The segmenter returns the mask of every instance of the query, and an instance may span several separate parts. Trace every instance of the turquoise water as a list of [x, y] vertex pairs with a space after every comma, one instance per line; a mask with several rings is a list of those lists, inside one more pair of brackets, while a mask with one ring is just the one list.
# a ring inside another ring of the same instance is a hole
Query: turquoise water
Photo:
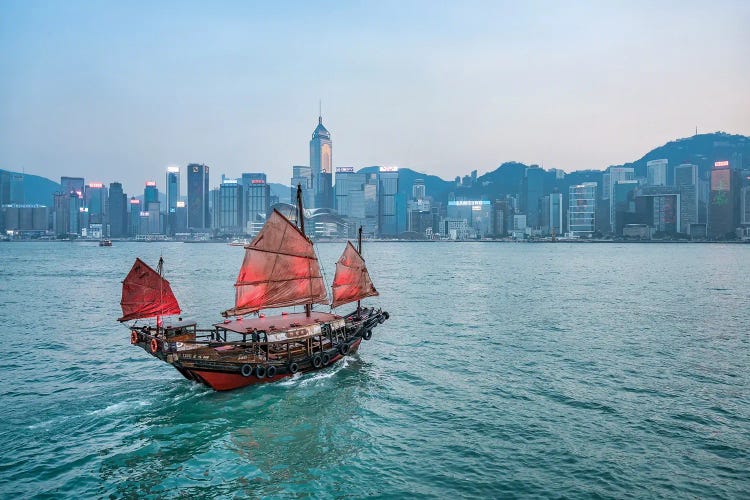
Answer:
[[[382, 296], [366, 301], [388, 310], [392, 317], [344, 364], [281, 383], [218, 393], [184, 380], [177, 372], [130, 345], [128, 331], [117, 323], [120, 283], [137, 255], [153, 264], [164, 253], [168, 277], [186, 316], [207, 324], [233, 303], [233, 282], [244, 253], [240, 247], [213, 245], [116, 243], [111, 249], [88, 243], [0, 243], [0, 327], [5, 343], [0, 375], [0, 496], [5, 497], [178, 497], [452, 497], [747, 497], [750, 485], [750, 245], [630, 245], [435, 243], [372, 243], [364, 249], [372, 277]], [[342, 245], [323, 244], [317, 246], [329, 279]]]

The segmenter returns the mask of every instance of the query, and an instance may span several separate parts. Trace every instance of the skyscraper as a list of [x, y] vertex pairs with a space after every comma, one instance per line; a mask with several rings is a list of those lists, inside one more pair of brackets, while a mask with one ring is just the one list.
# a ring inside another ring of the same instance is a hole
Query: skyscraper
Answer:
[[735, 229], [734, 218], [734, 186], [732, 180], [732, 172], [729, 161], [716, 161], [710, 175], [710, 193], [708, 227], [708, 233], [711, 238], [723, 238]]
[[114, 237], [122, 237], [127, 236], [127, 196], [123, 191], [122, 184], [118, 182], [114, 182], [109, 184], [109, 206], [108, 210], [109, 226], [109, 236]]
[[302, 188], [303, 202], [304, 207], [309, 208], [313, 208], [315, 203], [315, 194], [313, 188], [312, 171], [310, 166], [293, 166], [293, 174], [291, 180], [290, 200], [292, 205], [297, 205], [297, 188], [298, 184]]
[[107, 189], [102, 182], [90, 182], [85, 188], [85, 205], [88, 209], [89, 219], [89, 224], [101, 224], [105, 223], [108, 201], [108, 196]]
[[614, 228], [616, 216], [615, 215], [615, 203], [611, 202], [614, 197], [614, 187], [617, 182], [624, 181], [634, 180], [635, 176], [634, 168], [629, 167], [609, 167], [608, 170], [609, 175], [608, 194], [607, 199], [609, 199], [609, 228], [610, 232]]
[[132, 196], [129, 202], [129, 233], [131, 237], [135, 237], [141, 233], [140, 227], [141, 202], [136, 198]]
[[319, 116], [319, 121], [318, 125], [314, 131], [310, 143], [310, 165], [312, 176], [312, 187], [314, 191], [314, 195], [315, 203], [314, 208], [333, 208], [332, 175], [332, 144], [330, 134], [326, 128], [322, 125], [322, 116]]
[[166, 232], [171, 235], [175, 233], [175, 224], [177, 203], [180, 198], [180, 169], [176, 166], [168, 166], [166, 174], [166, 192], [167, 196], [166, 225]]
[[527, 214], [527, 227], [535, 229], [540, 226], [540, 200], [544, 194], [543, 183], [544, 185], [544, 170], [536, 166], [526, 169], [523, 183], [522, 210]]
[[189, 164], [187, 168], [188, 176], [188, 228], [203, 231], [210, 228], [209, 195], [209, 167], [201, 164]]
[[379, 172], [379, 228], [381, 236], [395, 236], [399, 234], [398, 213], [398, 202], [397, 198], [398, 190], [399, 175], [397, 167], [380, 167]]
[[680, 233], [689, 234], [691, 225], [699, 222], [698, 201], [698, 169], [697, 165], [689, 164], [682, 164], [674, 168], [675, 187], [679, 190], [681, 198], [680, 208], [681, 212], [680, 217], [681, 222]]
[[667, 186], [667, 173], [668, 159], [658, 159], [656, 160], [647, 161], [647, 185], [652, 187], [655, 186]]
[[213, 214], [214, 222], [212, 226], [221, 233], [238, 234], [244, 232], [245, 228], [243, 208], [243, 193], [242, 184], [234, 179], [225, 179], [220, 185], [219, 190], [213, 190]]
[[253, 236], [260, 230], [270, 211], [270, 187], [267, 183], [266, 173], [242, 173], [242, 182], [244, 201], [243, 205], [244, 215], [245, 232]]
[[569, 193], [568, 225], [570, 234], [575, 237], [591, 237], [595, 230], [595, 219], [597, 182], [584, 182], [583, 184], [570, 186]]
[[563, 202], [562, 193], [554, 192], [549, 195], [548, 214], [549, 234], [559, 236], [563, 234]]
[[73, 177], [69, 177], [63, 176], [60, 183], [61, 183], [62, 193], [67, 194], [73, 192], [77, 193], [79, 197], [84, 195], [84, 178]]

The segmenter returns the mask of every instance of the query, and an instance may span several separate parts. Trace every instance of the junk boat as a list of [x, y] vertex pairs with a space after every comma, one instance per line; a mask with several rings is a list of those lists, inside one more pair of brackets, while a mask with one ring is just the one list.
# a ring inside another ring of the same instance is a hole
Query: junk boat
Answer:
[[[357, 249], [349, 240], [337, 264], [330, 301], [312, 241], [305, 235], [301, 189], [298, 185], [297, 198], [299, 228], [275, 209], [253, 241], [245, 246], [245, 255], [235, 286], [235, 306], [221, 313], [227, 319], [201, 330], [194, 321], [182, 321], [180, 307], [163, 272], [162, 257], [155, 271], [138, 257], [123, 283], [121, 304], [123, 315], [118, 321], [127, 324], [131, 335], [131, 344], [139, 346], [155, 357], [170, 364], [186, 378], [206, 385], [218, 391], [230, 390], [254, 384], [276, 381], [293, 375], [321, 369], [357, 352], [362, 341], [371, 339], [373, 329], [390, 317], [382, 308], [362, 307], [359, 300], [378, 295], [362, 257], [362, 230], [360, 226]], [[264, 315], [261, 310], [304, 305], [304, 312]], [[356, 308], [344, 317], [334, 314], [334, 308], [356, 302]], [[330, 305], [330, 312], [314, 311], [313, 304]], [[154, 318], [156, 322], [139, 326], [138, 320]], [[164, 316], [178, 316], [176, 322]]]

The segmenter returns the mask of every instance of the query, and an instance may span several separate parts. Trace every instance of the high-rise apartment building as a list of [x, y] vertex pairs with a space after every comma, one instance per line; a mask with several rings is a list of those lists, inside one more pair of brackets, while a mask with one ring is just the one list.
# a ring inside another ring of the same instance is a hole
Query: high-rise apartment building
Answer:
[[559, 236], [563, 234], [564, 227], [563, 226], [563, 202], [562, 193], [556, 192], [549, 194], [547, 208], [548, 231], [550, 235]]
[[188, 212], [188, 225], [189, 229], [200, 230], [210, 229], [209, 191], [209, 167], [201, 164], [189, 164], [187, 167], [187, 182], [188, 190], [187, 194]]
[[522, 210], [527, 216], [527, 227], [535, 229], [541, 226], [540, 207], [540, 201], [544, 195], [544, 175], [545, 171], [537, 166], [526, 169], [523, 183], [522, 204]]
[[568, 226], [571, 236], [576, 237], [591, 237], [595, 231], [596, 225], [596, 206], [597, 188], [598, 186], [596, 182], [585, 182], [581, 184], [570, 186], [569, 191]]
[[333, 208], [332, 171], [332, 143], [330, 133], [322, 124], [322, 116], [319, 116], [319, 122], [313, 133], [310, 143], [310, 165], [312, 176], [312, 187], [314, 191], [314, 199], [315, 203], [314, 208]]

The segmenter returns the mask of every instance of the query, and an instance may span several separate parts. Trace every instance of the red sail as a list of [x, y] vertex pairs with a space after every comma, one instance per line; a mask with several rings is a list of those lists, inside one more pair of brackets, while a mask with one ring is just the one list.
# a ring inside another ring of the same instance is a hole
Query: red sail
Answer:
[[122, 322], [135, 319], [154, 317], [158, 316], [180, 314], [181, 310], [168, 282], [162, 276], [137, 257], [133, 266], [123, 282], [121, 304], [123, 316], [118, 321]]
[[327, 294], [317, 258], [311, 241], [295, 226], [275, 209], [263, 227], [250, 244], [245, 247], [246, 253], [235, 285], [236, 289], [235, 307], [224, 312], [224, 316], [245, 314], [263, 309], [315, 303], [328, 304]]
[[336, 271], [332, 287], [333, 293], [333, 307], [359, 300], [367, 297], [379, 295], [371, 280], [363, 258], [349, 241], [340, 259], [336, 264]]

